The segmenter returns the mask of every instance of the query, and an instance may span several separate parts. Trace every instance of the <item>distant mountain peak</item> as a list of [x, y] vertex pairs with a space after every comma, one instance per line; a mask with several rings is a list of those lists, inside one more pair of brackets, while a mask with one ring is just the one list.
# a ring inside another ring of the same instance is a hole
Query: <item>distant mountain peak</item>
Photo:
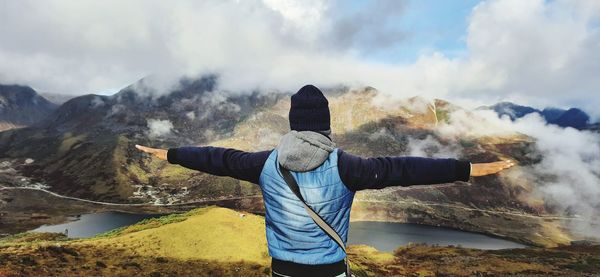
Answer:
[[520, 105], [510, 102], [501, 102], [489, 107], [501, 116], [506, 115], [513, 120], [523, 117], [528, 114], [533, 113], [540, 113], [540, 111], [534, 108], [526, 106]]
[[532, 107], [517, 104], [510, 102], [501, 102], [491, 106], [483, 108], [494, 110], [499, 116], [505, 115], [510, 117], [513, 121], [532, 113], [537, 113], [545, 119], [547, 123], [557, 125], [561, 127], [570, 127], [578, 129], [586, 129], [590, 124], [590, 116], [582, 110], [577, 108], [571, 108], [567, 110], [553, 107], [549, 107], [539, 110]]
[[571, 108], [562, 114], [557, 118], [549, 123], [553, 123], [562, 127], [572, 127], [578, 129], [582, 129], [586, 127], [590, 122], [590, 116], [580, 109], [576, 108]]
[[35, 90], [28, 86], [14, 85], [4, 85], [0, 84], [0, 131], [27, 126], [38, 122], [45, 118], [58, 107], [57, 105], [49, 101], [45, 98], [39, 95]]

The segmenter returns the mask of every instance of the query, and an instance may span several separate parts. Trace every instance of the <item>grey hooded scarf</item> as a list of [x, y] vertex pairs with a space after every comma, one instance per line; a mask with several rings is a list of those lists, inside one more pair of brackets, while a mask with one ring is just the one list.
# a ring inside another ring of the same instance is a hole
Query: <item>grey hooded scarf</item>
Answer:
[[318, 167], [327, 159], [329, 155], [335, 148], [335, 144], [328, 138], [324, 135], [317, 132], [309, 131], [291, 131], [282, 137], [279, 144], [276, 148], [278, 161], [283, 167], [291, 171], [304, 172], [312, 170]]

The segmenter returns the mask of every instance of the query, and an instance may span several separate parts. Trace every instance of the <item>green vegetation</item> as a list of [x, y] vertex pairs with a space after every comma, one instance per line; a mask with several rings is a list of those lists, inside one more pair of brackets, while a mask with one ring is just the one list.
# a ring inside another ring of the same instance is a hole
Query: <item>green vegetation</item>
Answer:
[[[264, 221], [262, 217], [217, 207], [207, 207], [180, 214], [145, 220], [137, 224], [102, 234], [90, 239], [68, 240], [61, 234], [37, 233], [24, 233], [0, 240], [0, 276], [116, 276], [268, 276], [270, 270], [264, 235]], [[399, 247], [394, 253], [384, 253], [365, 245], [350, 245], [348, 249], [352, 272], [357, 276], [546, 276], [592, 276], [600, 271], [600, 246], [576, 246], [545, 249], [541, 248], [509, 249], [497, 251], [469, 249], [458, 247], [441, 247], [418, 244]]]
[[464, 139], [460, 139], [459, 142], [462, 147], [467, 148], [471, 148], [476, 146], [476, 142], [475, 142], [472, 140]]
[[107, 238], [111, 238], [123, 235], [140, 231], [159, 227], [163, 225], [168, 224], [179, 222], [186, 220], [190, 216], [200, 213], [203, 210], [194, 210], [184, 213], [177, 213], [164, 216], [156, 218], [148, 218], [141, 221], [136, 224], [122, 227], [114, 229], [104, 233], [99, 234], [91, 239]]
[[437, 110], [436, 108], [436, 116], [439, 123], [449, 123], [450, 121], [450, 112], [447, 110], [438, 108]]
[[26, 233], [21, 233], [2, 238], [0, 240], [0, 246], [10, 244], [33, 243], [48, 241], [56, 242], [59, 241], [68, 241], [67, 237], [61, 233], [46, 233], [28, 232], [24, 232]]
[[[192, 174], [197, 173], [197, 171], [191, 170], [181, 166], [163, 166], [165, 167], [161, 168], [160, 175], [163, 179], [164, 177], [165, 182], [179, 182], [184, 183], [184, 181], [190, 178]], [[157, 160], [159, 159], [154, 159]], [[166, 162], [161, 162], [164, 163]]]

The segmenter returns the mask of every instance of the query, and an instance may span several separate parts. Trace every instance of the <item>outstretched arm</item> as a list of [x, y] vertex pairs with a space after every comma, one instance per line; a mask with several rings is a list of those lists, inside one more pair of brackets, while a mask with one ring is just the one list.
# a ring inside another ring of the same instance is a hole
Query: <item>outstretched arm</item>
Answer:
[[448, 183], [458, 181], [468, 181], [470, 176], [482, 176], [499, 172], [514, 165], [512, 161], [504, 161], [492, 163], [476, 164], [472, 164], [467, 161], [461, 161], [454, 159], [438, 159], [415, 157], [389, 157], [363, 158], [349, 154], [340, 150], [338, 161], [340, 177], [345, 184], [352, 190], [356, 191], [366, 189], [378, 189], [390, 186], [404, 186], [434, 184]]
[[187, 168], [196, 170], [219, 176], [227, 176], [257, 184], [263, 167], [271, 151], [251, 152], [246, 152], [234, 149], [208, 146], [204, 147], [185, 147], [165, 149], [159, 149], [136, 145], [136, 148], [144, 152], [151, 154], [159, 159], [166, 160], [173, 164], [178, 164]]

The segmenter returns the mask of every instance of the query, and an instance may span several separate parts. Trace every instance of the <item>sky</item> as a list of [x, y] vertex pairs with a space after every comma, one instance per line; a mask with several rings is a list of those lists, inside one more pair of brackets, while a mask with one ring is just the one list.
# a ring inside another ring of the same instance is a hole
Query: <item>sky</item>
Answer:
[[31, 1], [0, 0], [0, 82], [29, 85], [40, 91], [67, 94], [111, 94], [143, 77], [152, 76], [156, 87], [166, 92], [180, 76], [196, 77], [209, 73], [219, 73], [219, 89], [235, 91], [274, 90], [295, 91], [304, 84], [311, 83], [320, 86], [372, 86], [384, 93], [402, 98], [416, 96], [445, 99], [474, 106], [502, 101], [512, 101], [540, 108], [548, 106], [564, 107], [577, 106], [600, 119], [600, 62], [600, 0], [501, 0], [487, 1], [381, 0], [377, 1], [269, 0], [144, 1], [140, 0], [73, 1], [65, 0]]

